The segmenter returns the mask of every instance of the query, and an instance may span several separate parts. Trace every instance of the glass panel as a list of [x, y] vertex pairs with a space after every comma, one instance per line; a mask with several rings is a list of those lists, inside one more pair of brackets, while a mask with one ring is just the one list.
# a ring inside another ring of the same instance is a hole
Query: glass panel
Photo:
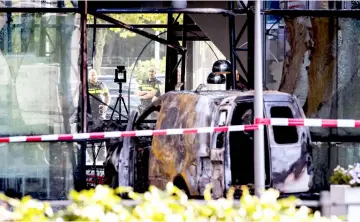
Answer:
[[[80, 98], [79, 89], [80, 84], [79, 75], [79, 46], [80, 39], [79, 16], [74, 14], [55, 14], [5, 13], [0, 15], [0, 105], [0, 136], [53, 134], [76, 133], [78, 128], [78, 103]], [[72, 186], [72, 171], [70, 167], [69, 151], [74, 149], [74, 145], [55, 143], [14, 143], [12, 144], [0, 144], [2, 152], [0, 159], [1, 170], [0, 191], [13, 191], [18, 194], [23, 195], [28, 193], [39, 198], [52, 199], [65, 198], [68, 191]]]
[[[358, 85], [360, 84], [359, 71], [360, 60], [358, 55], [360, 50], [359, 38], [360, 34], [360, 20], [351, 18], [338, 18], [318, 17], [314, 20], [307, 17], [297, 17], [295, 18], [287, 18], [284, 22], [284, 26], [280, 23], [272, 28], [266, 38], [266, 85], [268, 89], [277, 90], [293, 94], [298, 97], [300, 104], [303, 108], [307, 117], [313, 118], [332, 119], [360, 119], [360, 103], [357, 97], [360, 92]], [[331, 135], [348, 136], [356, 136], [360, 135], [360, 130], [353, 128], [340, 128], [336, 129], [314, 127], [310, 129], [313, 134], [322, 137], [327, 137]], [[295, 30], [304, 29], [304, 32], [299, 32]]]
[[[113, 113], [112, 119], [118, 119], [119, 104], [115, 105], [119, 95], [120, 84], [114, 82], [115, 70], [116, 66], [125, 66], [127, 73], [127, 82], [121, 84], [121, 95], [124, 100], [121, 104], [122, 119], [125, 120], [127, 116], [126, 107], [129, 111], [136, 110], [143, 111], [154, 99], [164, 93], [165, 89], [165, 65], [166, 47], [139, 35], [130, 36], [128, 31], [121, 29], [106, 29], [96, 28], [96, 53], [94, 58], [91, 58], [92, 63], [90, 63], [89, 69], [94, 68], [98, 74], [98, 79], [108, 89], [110, 97], [110, 108], [106, 109], [105, 119], [110, 119]], [[98, 108], [101, 103], [96, 100], [92, 99], [91, 104], [92, 112], [96, 111], [92, 121], [96, 121]], [[151, 91], [155, 88], [155, 97], [146, 98], [137, 93], [140, 89], [143, 91]], [[151, 29], [144, 30], [157, 35], [160, 35], [158, 31]], [[88, 36], [88, 44], [92, 49], [92, 37]], [[159, 36], [166, 39], [166, 34], [164, 33]], [[102, 101], [106, 103], [106, 95], [103, 96]], [[148, 119], [157, 119], [152, 114]], [[90, 33], [94, 30], [89, 29]]]
[[67, 144], [65, 143], [17, 143], [15, 144], [0, 144], [2, 151], [2, 155], [0, 163], [0, 191], [15, 197], [21, 197], [25, 195], [30, 195], [35, 198], [42, 199], [52, 200], [67, 199], [68, 192], [74, 187], [73, 174], [73, 167], [77, 163], [71, 161], [76, 159], [77, 145], [72, 143]]
[[188, 55], [191, 59], [188, 60], [187, 63], [192, 63], [192, 70], [187, 70], [186, 80], [186, 85], [185, 89], [191, 90], [195, 90], [200, 84], [205, 84], [207, 90], [226, 90], [226, 84], [217, 84], [219, 85], [211, 84], [207, 84], [207, 78], [209, 74], [212, 70], [213, 63], [217, 60], [222, 59], [226, 59], [224, 55], [220, 51], [212, 42], [208, 41], [195, 41], [191, 44], [187, 44], [192, 48], [192, 54]]
[[339, 165], [347, 169], [348, 165], [360, 162], [360, 143], [343, 142], [345, 143], [326, 143], [318, 142], [313, 144], [313, 155], [314, 171], [315, 169], [314, 176], [315, 188], [318, 190], [328, 189], [329, 185], [329, 177], [338, 164]]
[[224, 126], [226, 125], [227, 115], [227, 111], [221, 111], [219, 117], [219, 126]]
[[[352, 18], [340, 18], [318, 17], [310, 19], [309, 17], [295, 17], [286, 19], [273, 27], [267, 36], [266, 45], [266, 72], [267, 88], [290, 93], [298, 97], [307, 117], [311, 118], [334, 119], [360, 119], [360, 103], [357, 98], [360, 93], [358, 85], [360, 84], [359, 71], [360, 61], [359, 57], [360, 45], [360, 20]], [[358, 156], [359, 143], [342, 142], [337, 144], [323, 143], [316, 143], [313, 150], [315, 169], [315, 179], [317, 187], [328, 186], [329, 176], [338, 163], [343, 166], [359, 161]], [[311, 127], [312, 141], [328, 139], [332, 141], [356, 140], [360, 134], [359, 128], [329, 128]], [[358, 8], [358, 1], [348, 2], [344, 6], [348, 8]], [[311, 4], [309, 8], [327, 8], [326, 4]]]

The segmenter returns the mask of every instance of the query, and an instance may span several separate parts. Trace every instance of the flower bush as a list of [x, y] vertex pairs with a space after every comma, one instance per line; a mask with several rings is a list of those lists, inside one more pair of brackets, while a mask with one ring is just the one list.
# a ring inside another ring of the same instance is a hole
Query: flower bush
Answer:
[[359, 187], [360, 185], [360, 163], [356, 163], [355, 165], [349, 165], [347, 169], [337, 166], [334, 170], [334, 172], [330, 179], [331, 184], [338, 185], [349, 185], [353, 187]]
[[[13, 210], [6, 209], [6, 207], [0, 207], [0, 220], [15, 221], [54, 221], [58, 222], [67, 221], [130, 221], [134, 222], [147, 221], [170, 221], [174, 222], [187, 221], [233, 221], [246, 222], [250, 221], [259, 222], [286, 222], [290, 221], [295, 222], [320, 222], [341, 221], [336, 218], [323, 218], [318, 211], [312, 214], [308, 208], [304, 207], [297, 209], [295, 206], [298, 200], [295, 198], [278, 199], [279, 195], [278, 191], [271, 189], [267, 190], [261, 197], [251, 196], [247, 188], [243, 187], [243, 194], [238, 207], [234, 202], [233, 197], [234, 189], [230, 189], [226, 198], [215, 200], [211, 200], [210, 186], [208, 186], [204, 194], [205, 198], [204, 204], [194, 200], [189, 200], [183, 192], [172, 184], [170, 182], [164, 191], [158, 189], [152, 186], [149, 191], [143, 194], [135, 193], [129, 188], [125, 187], [121, 187], [115, 190], [108, 187], [99, 185], [94, 189], [81, 191], [81, 192], [72, 191], [69, 196], [72, 202], [67, 208], [54, 213], [49, 204], [45, 202], [41, 202], [27, 197], [17, 200], [1, 195], [1, 199]], [[124, 203], [119, 194], [127, 192], [130, 198], [134, 200], [136, 204], [132, 206]]]

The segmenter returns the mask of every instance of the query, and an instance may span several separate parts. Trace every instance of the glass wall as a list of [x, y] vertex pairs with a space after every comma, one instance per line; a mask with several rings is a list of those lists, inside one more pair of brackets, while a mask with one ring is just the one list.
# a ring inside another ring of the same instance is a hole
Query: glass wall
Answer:
[[[93, 68], [96, 71], [99, 81], [109, 92], [109, 99], [105, 95], [101, 101], [105, 103], [109, 100], [109, 105], [104, 116], [100, 116], [98, 107], [104, 104], [95, 99], [95, 94], [89, 93], [92, 114], [89, 118], [89, 131], [106, 131], [110, 122], [114, 123], [118, 121], [119, 117], [119, 108], [121, 108], [121, 120], [126, 121], [128, 116], [126, 109], [130, 112], [136, 110], [141, 112], [157, 97], [165, 93], [166, 46], [139, 35], [135, 34], [123, 29], [115, 28], [105, 28], [100, 26], [104, 24], [110, 24], [97, 18], [96, 23], [98, 25], [95, 30], [93, 25], [89, 25], [87, 33], [87, 41], [88, 55], [87, 53], [89, 76], [89, 90], [101, 87], [91, 83], [91, 73]], [[193, 90], [201, 84], [206, 84], [206, 79], [211, 70], [213, 64], [216, 60], [225, 58], [212, 42], [198, 41], [188, 41], [186, 60], [185, 90]], [[167, 20], [167, 14], [147, 14], [144, 16], [137, 14], [125, 14], [123, 15], [109, 15], [128, 24], [166, 24]], [[107, 154], [105, 143], [89, 143], [87, 153], [87, 166], [93, 165], [102, 166]], [[122, 95], [124, 103], [121, 102], [121, 107], [116, 103], [119, 96], [119, 89], [120, 85], [114, 81], [115, 75], [115, 70], [117, 66], [125, 66], [127, 73], [127, 81], [121, 85]], [[158, 92], [153, 98], [143, 99], [141, 95], [136, 93], [140, 91], [146, 91], [147, 88], [158, 87]], [[143, 30], [159, 36], [165, 40], [167, 37], [166, 29], [144, 28]], [[181, 61], [176, 70], [175, 68], [173, 75], [177, 75], [179, 83], [180, 81]], [[156, 120], [156, 115], [149, 115], [146, 120]], [[90, 16], [88, 24], [94, 24], [94, 18]], [[154, 69], [154, 76], [156, 80], [150, 80], [153, 75], [150, 69]], [[182, 16], [178, 21], [182, 24]], [[89, 173], [94, 174], [94, 171], [89, 170]], [[179, 54], [178, 61], [182, 58]], [[219, 87], [225, 88], [225, 84]]]
[[[142, 36], [134, 34], [122, 29], [114, 28], [96, 28], [96, 34], [93, 33], [94, 28], [88, 28], [88, 70], [95, 69], [98, 75], [99, 80], [108, 88], [110, 96], [110, 107], [108, 108], [104, 119], [110, 119], [111, 115], [114, 119], [118, 119], [119, 104], [115, 107], [116, 101], [119, 95], [119, 84], [114, 82], [115, 70], [117, 66], [125, 66], [127, 73], [127, 82], [122, 84], [122, 95], [126, 105], [121, 104], [122, 119], [126, 119], [127, 114], [125, 107], [129, 110], [143, 110], [144, 101], [136, 93], [141, 85], [148, 81], [150, 75], [149, 71], [150, 67], [155, 69], [155, 77], [159, 82], [159, 87], [160, 95], [165, 92], [166, 47], [166, 46], [150, 40]], [[187, 68], [185, 82], [191, 82], [191, 84], [187, 84], [185, 88], [191, 90], [195, 89], [200, 84], [206, 84], [206, 78], [211, 71], [212, 65], [217, 59], [225, 59], [224, 55], [220, 52], [212, 42], [199, 41], [189, 42], [191, 49], [186, 57], [186, 63], [191, 63], [191, 69]], [[142, 30], [158, 35], [162, 38], [166, 39], [167, 35], [163, 33], [165, 29], [155, 29], [147, 28]], [[180, 82], [180, 77], [181, 63], [179, 63], [178, 69], [174, 71], [178, 76], [178, 82]], [[98, 104], [94, 102], [93, 110], [97, 109]], [[96, 39], [96, 44], [93, 44], [94, 35]], [[98, 24], [104, 22], [96, 20]], [[89, 98], [95, 97], [90, 94]], [[129, 17], [134, 16], [130, 14]]]
[[[0, 112], [0, 130], [1, 136], [55, 134], [74, 133], [78, 131], [78, 108], [80, 96], [79, 60], [80, 40], [79, 15], [74, 14], [46, 13], [1, 13], [0, 18]], [[42, 199], [65, 199], [68, 192], [73, 186], [73, 177], [72, 162], [76, 165], [75, 156], [78, 149], [74, 143], [12, 143], [10, 144], [0, 144], [2, 152], [0, 159], [0, 190], [15, 196], [20, 196], [29, 194]]]
[[[298, 17], [276, 18], [268, 16], [266, 18], [268, 31], [266, 35], [266, 88], [290, 93], [297, 96], [308, 118], [335, 119], [359, 119], [360, 115], [359, 88], [360, 81], [359, 76], [360, 20], [351, 18], [317, 17]], [[344, 166], [359, 161], [359, 154], [360, 147], [358, 141], [360, 130], [356, 128], [327, 128], [311, 127], [313, 141], [323, 141], [327, 139], [331, 141], [353, 141], [355, 142], [323, 143], [316, 143], [314, 151], [314, 160], [318, 171], [317, 180], [319, 186], [324, 183], [323, 178], [327, 178], [337, 164]], [[314, 2], [306, 6], [304, 2], [294, 1], [292, 7], [299, 9], [307, 7], [311, 9], [327, 9], [331, 6], [322, 2]], [[348, 2], [347, 7], [351, 4], [351, 8], [358, 8], [356, 1]]]
[[226, 90], [226, 84], [207, 84], [207, 78], [209, 74], [212, 70], [213, 63], [217, 60], [226, 59], [219, 49], [217, 48], [215, 44], [210, 41], [194, 41], [192, 44], [193, 48], [191, 57], [193, 58], [187, 61], [191, 63], [193, 68], [192, 72], [187, 74], [185, 81], [188, 81], [188, 78], [193, 78], [189, 81], [193, 84], [192, 85], [188, 84], [188, 88], [186, 88], [190, 90], [194, 90], [201, 84], [205, 84], [208, 90]]
[[[127, 116], [126, 109], [131, 110], [137, 109], [141, 104], [141, 99], [135, 94], [141, 84], [149, 78], [149, 69], [153, 68], [155, 72], [155, 77], [159, 82], [160, 94], [164, 93], [165, 87], [166, 46], [155, 42], [139, 35], [132, 36], [128, 31], [121, 29], [96, 28], [96, 34], [95, 53], [92, 53], [93, 47], [93, 28], [88, 28], [88, 65], [89, 69], [95, 69], [99, 76], [99, 80], [108, 88], [110, 96], [110, 106], [106, 111], [105, 119], [110, 119], [113, 113], [113, 119], [118, 119], [119, 105], [115, 106], [119, 93], [119, 84], [114, 81], [116, 66], [125, 66], [127, 73], [127, 79], [126, 83], [122, 83], [122, 94], [125, 104], [121, 103], [122, 120]], [[156, 30], [150, 29], [143, 30], [156, 34]], [[165, 32], [161, 37], [166, 39]], [[98, 107], [91, 106], [92, 110]], [[93, 98], [91, 94], [88, 97]], [[116, 110], [115, 112], [112, 108]]]

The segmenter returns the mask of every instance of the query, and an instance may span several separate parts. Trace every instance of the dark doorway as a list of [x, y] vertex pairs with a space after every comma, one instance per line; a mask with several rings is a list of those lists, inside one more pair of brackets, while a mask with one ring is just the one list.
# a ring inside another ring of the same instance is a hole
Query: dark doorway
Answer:
[[[230, 157], [231, 165], [232, 183], [234, 185], [245, 185], [254, 183], [254, 131], [237, 131], [235, 132], [230, 132], [229, 136], [230, 148]], [[253, 108], [253, 102], [242, 102], [237, 104], [234, 111], [231, 122], [231, 125], [242, 125], [253, 124], [254, 115]], [[270, 171], [269, 162], [269, 153], [266, 132], [265, 135], [265, 156], [266, 174], [269, 175], [269, 169]], [[266, 183], [269, 184], [269, 176], [266, 176]]]

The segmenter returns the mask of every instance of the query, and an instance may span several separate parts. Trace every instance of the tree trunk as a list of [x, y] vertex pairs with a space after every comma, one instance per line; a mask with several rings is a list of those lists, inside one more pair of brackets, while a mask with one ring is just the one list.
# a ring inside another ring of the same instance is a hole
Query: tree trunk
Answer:
[[280, 91], [290, 93], [294, 93], [297, 83], [298, 78], [301, 72], [302, 66], [303, 68], [305, 58], [305, 54], [311, 44], [308, 39], [309, 32], [307, 23], [309, 22], [308, 18], [301, 17], [297, 18], [289, 18], [285, 19], [286, 26], [287, 32], [287, 41], [289, 44], [290, 50], [286, 53], [284, 61], [282, 78], [279, 89]]
[[108, 31], [109, 30], [105, 29], [99, 28], [101, 29], [96, 29], [96, 50], [95, 55], [94, 68], [97, 72], [97, 73], [101, 74], [101, 67], [103, 58], [104, 48]]
[[333, 80], [335, 77], [334, 72], [336, 65], [336, 59], [333, 52], [334, 39], [336, 35], [335, 24], [334, 18], [320, 17], [316, 17], [311, 19], [312, 26], [311, 37], [314, 41], [314, 46], [311, 51], [311, 60], [309, 68], [308, 76], [309, 82], [309, 89], [307, 102], [307, 106], [306, 115], [313, 115], [317, 113], [321, 107], [323, 103], [328, 102], [333, 94]]

